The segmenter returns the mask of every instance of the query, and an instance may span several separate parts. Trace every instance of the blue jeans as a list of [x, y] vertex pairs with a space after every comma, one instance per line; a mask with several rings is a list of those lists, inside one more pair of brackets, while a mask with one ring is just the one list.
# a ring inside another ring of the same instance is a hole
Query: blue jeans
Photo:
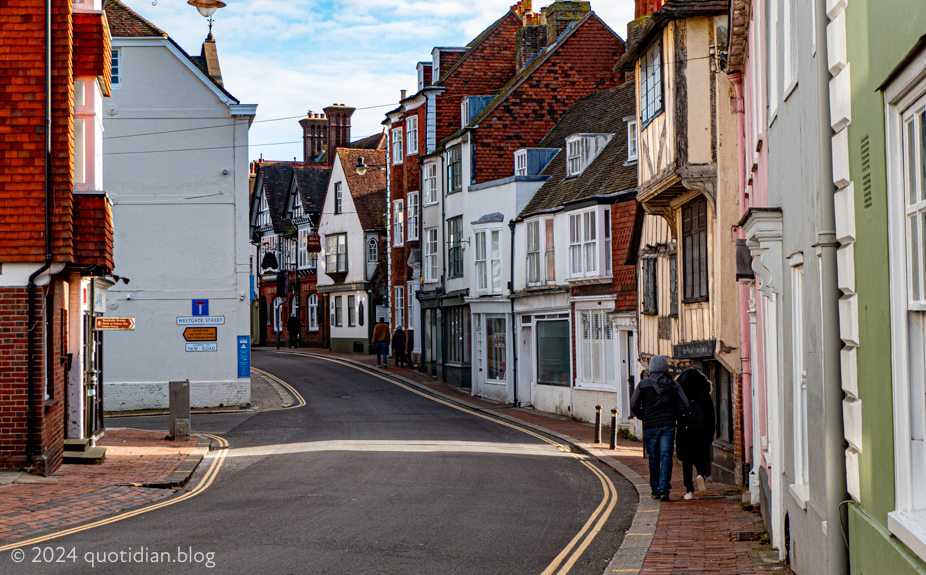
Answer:
[[386, 365], [388, 349], [388, 344], [386, 343], [380, 342], [375, 344], [376, 349], [377, 363], [378, 367], [381, 364]]
[[675, 441], [676, 426], [643, 429], [643, 440], [649, 459], [650, 483], [653, 494], [659, 493], [668, 495], [671, 489], [671, 480], [673, 460], [673, 449]]

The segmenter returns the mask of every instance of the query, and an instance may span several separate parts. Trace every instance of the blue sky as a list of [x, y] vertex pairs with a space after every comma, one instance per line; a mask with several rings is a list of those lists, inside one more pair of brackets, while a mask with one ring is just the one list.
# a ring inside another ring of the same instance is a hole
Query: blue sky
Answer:
[[[318, 112], [335, 102], [358, 108], [351, 126], [354, 139], [380, 132], [384, 113], [397, 103], [401, 88], [413, 93], [417, 83], [415, 66], [418, 61], [428, 61], [433, 46], [463, 46], [506, 12], [515, 1], [504, 0], [226, 0], [227, 7], [216, 11], [214, 28], [225, 87], [243, 103], [258, 103], [257, 121], [250, 130], [250, 157], [283, 160], [302, 157], [301, 130], [296, 120], [265, 122], [270, 119], [304, 115], [310, 110]], [[209, 28], [206, 19], [183, 0], [124, 0], [126, 4], [169, 34], [191, 54], [197, 54]], [[623, 38], [633, 14], [633, 0], [592, 0], [592, 9]], [[535, 1], [535, 11], [553, 1]], [[281, 142], [298, 142], [284, 145], [267, 145]]]

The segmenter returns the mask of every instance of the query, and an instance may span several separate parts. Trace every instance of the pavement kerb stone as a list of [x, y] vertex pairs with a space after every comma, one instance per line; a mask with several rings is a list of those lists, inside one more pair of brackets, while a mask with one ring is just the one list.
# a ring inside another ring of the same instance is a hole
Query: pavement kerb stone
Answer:
[[[604, 572], [606, 574], [614, 572], [633, 572], [642, 570], [647, 553], [652, 543], [661, 509], [661, 501], [652, 499], [649, 495], [649, 482], [635, 471], [602, 450], [591, 446], [574, 438], [522, 420], [516, 417], [492, 411], [432, 389], [394, 373], [384, 372], [381, 375], [397, 380], [427, 393], [468, 408], [560, 439], [570, 444], [583, 453], [610, 467], [632, 484], [638, 492], [638, 505], [630, 529]], [[360, 362], [338, 357], [337, 360], [352, 364], [370, 372], [370, 366]], [[308, 352], [306, 355], [329, 359], [331, 356]]]
[[123, 484], [135, 487], [140, 487], [166, 489], [178, 489], [186, 485], [210, 449], [211, 443], [210, 439], [202, 435], [194, 434], [198, 437], [197, 445], [182, 463], [169, 475], [163, 481]]

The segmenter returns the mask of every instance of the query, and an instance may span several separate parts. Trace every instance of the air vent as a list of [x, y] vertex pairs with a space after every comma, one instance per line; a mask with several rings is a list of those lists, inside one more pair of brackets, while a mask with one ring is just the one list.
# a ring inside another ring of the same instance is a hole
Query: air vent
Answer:
[[863, 204], [865, 209], [869, 209], [873, 206], [871, 186], [870, 159], [869, 136], [865, 135], [861, 139], [862, 182], [863, 194]]

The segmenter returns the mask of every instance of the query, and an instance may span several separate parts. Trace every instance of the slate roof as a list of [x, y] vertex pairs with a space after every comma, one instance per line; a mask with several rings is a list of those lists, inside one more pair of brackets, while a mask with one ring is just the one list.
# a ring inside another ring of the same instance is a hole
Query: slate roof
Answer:
[[[381, 230], [386, 228], [383, 215], [386, 211], [386, 172], [378, 166], [386, 164], [386, 152], [381, 150], [375, 150], [344, 148], [338, 148], [337, 151], [361, 226], [365, 230]], [[360, 156], [364, 158], [365, 164], [378, 167], [370, 167], [363, 176], [358, 175], [354, 169]]]
[[292, 222], [286, 218], [287, 198], [294, 167], [292, 163], [286, 162], [275, 163], [271, 162], [264, 162], [260, 167], [260, 173], [258, 178], [266, 192], [273, 228], [276, 233], [286, 233]]
[[381, 150], [385, 150], [386, 146], [386, 138], [385, 131], [351, 142], [349, 148], [354, 149]]
[[[236, 103], [241, 102], [224, 88], [220, 76], [218, 82], [209, 72], [200, 61], [200, 57], [192, 57], [175, 41], [165, 32], [154, 25], [132, 10], [120, 0], [114, 0], [104, 8], [112, 37], [164, 37], [174, 45], [186, 58], [200, 69], [216, 88]], [[217, 67], [217, 53], [215, 55]]]
[[726, 14], [729, 9], [729, 0], [666, 0], [665, 5], [648, 17], [639, 19], [628, 25], [628, 37], [625, 47], [625, 52], [615, 66], [615, 70], [629, 69], [639, 57], [641, 51], [646, 49], [650, 41], [669, 21], [694, 17]]
[[331, 172], [331, 167], [294, 167], [292, 171], [301, 200], [303, 206], [303, 210], [307, 213], [320, 213], [322, 210]]
[[[538, 213], [555, 211], [563, 208], [564, 204], [588, 198], [635, 190], [637, 183], [637, 164], [625, 166], [627, 159], [627, 124], [623, 118], [635, 115], [635, 87], [632, 81], [617, 87], [593, 93], [576, 101], [545, 138], [538, 144], [538, 148], [561, 149], [541, 174], [551, 177], [537, 192], [519, 216], [522, 219]], [[564, 150], [566, 138], [579, 133], [615, 134], [613, 138], [579, 177], [567, 178], [567, 158]]]

